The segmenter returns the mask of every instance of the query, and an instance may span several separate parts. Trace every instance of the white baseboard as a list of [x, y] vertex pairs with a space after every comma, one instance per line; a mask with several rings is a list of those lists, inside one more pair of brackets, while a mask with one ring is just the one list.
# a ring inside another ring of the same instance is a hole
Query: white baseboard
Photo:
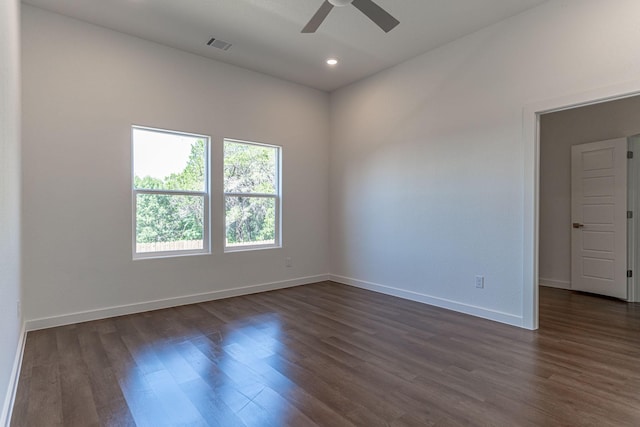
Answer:
[[197, 303], [262, 292], [304, 285], [329, 280], [329, 274], [311, 276], [276, 282], [261, 284], [197, 294], [138, 303], [67, 314], [44, 318], [34, 319], [26, 321], [26, 330], [31, 331], [101, 319], [184, 305]]
[[515, 315], [471, 305], [437, 297], [378, 284], [336, 275], [330, 275], [329, 280], [348, 285], [381, 293], [446, 309], [487, 319], [519, 327], [524, 327], [523, 318]]
[[571, 288], [571, 282], [569, 281], [557, 280], [545, 278], [539, 278], [539, 285], [542, 286], [563, 289], [570, 290]]
[[19, 379], [26, 340], [27, 331], [26, 330], [25, 324], [23, 324], [20, 334], [16, 353], [5, 400], [3, 404], [2, 411], [0, 414], [0, 426], [10, 427], [12, 412], [16, 396]]

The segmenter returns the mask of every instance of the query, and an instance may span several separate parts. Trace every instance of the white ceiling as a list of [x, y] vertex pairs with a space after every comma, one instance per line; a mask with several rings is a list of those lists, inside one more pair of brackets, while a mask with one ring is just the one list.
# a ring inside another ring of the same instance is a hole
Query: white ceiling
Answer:
[[[547, 0], [376, 0], [377, 3], [400, 21], [400, 25], [387, 34], [381, 30], [352, 5], [333, 9], [316, 34], [301, 34], [301, 30], [320, 6], [324, 0], [22, 0], [25, 3], [200, 55], [261, 72], [326, 91], [331, 91], [538, 5]], [[223, 51], [205, 45], [212, 36], [233, 44], [230, 50]], [[329, 56], [340, 59], [340, 64], [332, 69], [323, 63]]]

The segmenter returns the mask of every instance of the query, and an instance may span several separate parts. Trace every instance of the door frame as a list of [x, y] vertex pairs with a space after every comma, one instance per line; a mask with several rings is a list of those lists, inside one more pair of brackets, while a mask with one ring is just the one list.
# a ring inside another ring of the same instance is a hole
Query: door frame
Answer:
[[640, 239], [636, 238], [640, 230], [640, 134], [627, 137], [628, 150], [634, 153], [633, 159], [628, 163], [628, 197], [627, 195], [629, 209], [633, 212], [633, 218], [628, 222], [627, 243], [627, 264], [629, 269], [634, 273], [629, 280], [628, 293], [628, 302], [640, 302], [640, 282], [638, 279], [638, 272], [636, 267], [640, 264]]
[[539, 301], [538, 285], [539, 281], [539, 203], [540, 151], [540, 115], [545, 114], [640, 95], [640, 80], [607, 87], [594, 90], [531, 103], [524, 106], [522, 120], [523, 130], [524, 168], [523, 233], [523, 283], [522, 306], [522, 327], [533, 330], [538, 329], [539, 323], [539, 315], [538, 311]]

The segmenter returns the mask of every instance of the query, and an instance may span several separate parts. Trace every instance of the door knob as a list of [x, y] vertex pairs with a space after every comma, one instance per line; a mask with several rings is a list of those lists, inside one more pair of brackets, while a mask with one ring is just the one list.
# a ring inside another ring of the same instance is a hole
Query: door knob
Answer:
[[575, 223], [572, 224], [573, 228], [578, 229], [580, 229], [584, 227], [584, 224], [578, 223], [573, 222]]

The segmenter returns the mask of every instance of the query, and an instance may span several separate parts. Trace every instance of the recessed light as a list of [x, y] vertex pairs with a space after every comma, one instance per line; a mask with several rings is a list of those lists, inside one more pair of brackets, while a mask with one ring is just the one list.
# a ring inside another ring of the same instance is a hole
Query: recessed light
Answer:
[[334, 66], [338, 64], [338, 60], [334, 58], [331, 58], [327, 60], [326, 63], [331, 66]]

